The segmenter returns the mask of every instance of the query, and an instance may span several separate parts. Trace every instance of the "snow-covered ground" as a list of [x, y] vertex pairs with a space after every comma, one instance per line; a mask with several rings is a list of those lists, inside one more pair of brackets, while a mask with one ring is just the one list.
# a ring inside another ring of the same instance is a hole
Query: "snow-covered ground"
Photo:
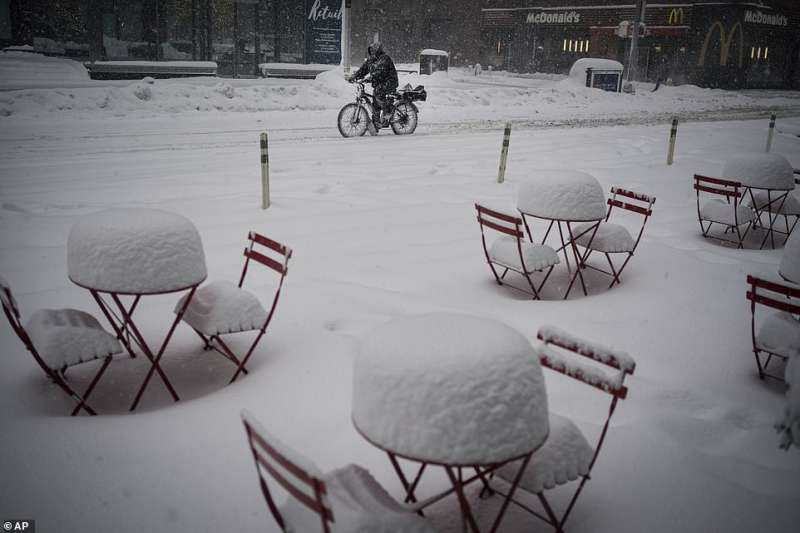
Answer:
[[[368, 468], [398, 499], [402, 490], [385, 456], [361, 438], [351, 424], [352, 364], [361, 339], [373, 328], [399, 316], [442, 311], [499, 319], [532, 339], [544, 323], [629, 353], [638, 363], [592, 476], [566, 526], [572, 532], [791, 532], [800, 524], [800, 454], [780, 450], [773, 424], [781, 414], [785, 387], [759, 381], [751, 350], [745, 274], [775, 272], [783, 250], [728, 249], [699, 236], [691, 174], [718, 174], [730, 154], [764, 150], [768, 120], [684, 123], [679, 128], [675, 165], [665, 166], [669, 126], [659, 121], [662, 114], [797, 109], [800, 99], [791, 93], [746, 95], [687, 87], [664, 88], [631, 96], [588, 91], [548, 77], [448, 77], [423, 78], [431, 99], [421, 107], [420, 127], [413, 136], [342, 139], [335, 130], [336, 112], [348, 97], [334, 83], [275, 80], [199, 83], [184, 80], [69, 89], [0, 92], [0, 184], [0, 273], [13, 284], [24, 318], [40, 307], [77, 307], [99, 314], [88, 293], [67, 280], [66, 236], [79, 216], [109, 208], [152, 207], [176, 212], [194, 221], [202, 238], [210, 279], [238, 279], [247, 230], [257, 230], [293, 247], [294, 254], [275, 319], [243, 378], [226, 387], [234, 368], [226, 359], [204, 351], [191, 330], [181, 325], [162, 364], [184, 400], [176, 404], [155, 380], [136, 414], [125, 410], [147, 368], [140, 359], [113, 364], [95, 394], [100, 417], [67, 418], [69, 401], [47, 381], [8, 327], [0, 327], [3, 361], [0, 376], [0, 516], [34, 518], [42, 531], [214, 531], [278, 531], [263, 501], [238, 412], [248, 408], [268, 429], [325, 470], [356, 462]], [[574, 291], [567, 302], [560, 299], [567, 275], [555, 272], [540, 302], [495, 285], [483, 256], [473, 202], [514, 206], [519, 185], [539, 169], [579, 170], [594, 175], [606, 189], [618, 185], [657, 196], [653, 218], [620, 286], [606, 291], [607, 279], [589, 274], [590, 296]], [[546, 372], [550, 408], [574, 419], [594, 442], [606, 411], [602, 394]], [[147, 339], [162, 339], [177, 296], [147, 298], [137, 313]], [[269, 131], [273, 207], [260, 210], [258, 132]], [[450, 498], [432, 508], [431, 517], [443, 533], [460, 530], [457, 504]], [[545, 525], [512, 507], [502, 532], [550, 531]], [[502, 129], [493, 128], [513, 118], [506, 183], [496, 184]], [[772, 148], [800, 168], [800, 138], [777, 133]], [[583, 128], [547, 127], [547, 122], [590, 122], [619, 118], [636, 124]], [[249, 286], [269, 302], [272, 277], [256, 270]], [[480, 501], [474, 488], [468, 494], [486, 521], [499, 499]], [[441, 474], [433, 474], [417, 494], [422, 497], [446, 486]], [[76, 368], [68, 374], [81, 386], [91, 378], [95, 368]], [[231, 342], [241, 352], [250, 342], [245, 334]], [[137, 97], [136, 86], [152, 89], [149, 100]], [[779, 118], [779, 124], [800, 126], [798, 118]]]

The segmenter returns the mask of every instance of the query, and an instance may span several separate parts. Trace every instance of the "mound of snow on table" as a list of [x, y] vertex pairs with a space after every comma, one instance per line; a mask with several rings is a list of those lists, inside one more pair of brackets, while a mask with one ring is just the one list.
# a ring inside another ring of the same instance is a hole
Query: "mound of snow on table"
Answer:
[[548, 433], [548, 413], [545, 386], [540, 366], [529, 341], [520, 333], [500, 322], [462, 315], [432, 313], [393, 320], [375, 329], [363, 339], [355, 361], [352, 419], [359, 431], [374, 444], [404, 456], [438, 463], [467, 465], [500, 462], [529, 453], [544, 441]]
[[606, 203], [603, 190], [598, 181], [591, 175], [580, 171], [564, 170], [543, 170], [534, 172], [520, 187], [517, 206], [521, 212], [539, 217], [557, 220], [580, 221], [598, 220], [604, 218], [606, 213]]
[[78, 285], [102, 291], [126, 294], [150, 294], [171, 292], [198, 284], [206, 278], [205, 257], [200, 237], [194, 225], [183, 216], [159, 210], [130, 208], [126, 209], [108, 210], [85, 216], [78, 220], [70, 231], [67, 243], [67, 258], [69, 278]]
[[770, 153], [739, 153], [728, 158], [724, 165], [722, 174], [724, 178], [738, 181], [744, 185], [767, 189], [792, 190], [795, 185], [792, 167], [788, 160], [780, 154]]

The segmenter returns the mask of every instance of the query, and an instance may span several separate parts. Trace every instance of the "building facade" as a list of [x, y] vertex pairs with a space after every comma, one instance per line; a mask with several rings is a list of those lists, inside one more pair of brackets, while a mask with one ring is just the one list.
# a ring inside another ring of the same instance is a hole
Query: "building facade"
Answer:
[[125, 61], [198, 60], [217, 61], [220, 75], [256, 75], [258, 64], [269, 62], [305, 62], [304, 28], [307, 0], [293, 0], [0, 0], [0, 44], [31, 45], [37, 51], [86, 61], [95, 60]]
[[[737, 88], [800, 88], [800, 3], [795, 0], [716, 1], [657, 0], [645, 3], [643, 37], [639, 39], [638, 70], [641, 79], [652, 81], [659, 79], [680, 83], [691, 83], [706, 87]], [[485, 0], [481, 13], [482, 61], [495, 67], [524, 72], [566, 72], [575, 60], [582, 57], [600, 57], [614, 59], [626, 63], [631, 41], [625, 24], [636, 19], [636, 2], [632, 0]]]
[[[41, 52], [84, 60], [216, 60], [220, 75], [257, 76], [259, 64], [275, 62], [339, 62], [338, 35], [331, 25], [339, 24], [342, 0], [0, 0], [0, 45], [27, 44]], [[626, 63], [631, 40], [624, 24], [635, 19], [637, 0], [388, 0], [351, 0], [351, 64], [357, 64], [365, 57], [367, 45], [378, 35], [396, 62], [416, 62], [421, 49], [431, 48], [449, 51], [451, 65], [481, 64], [511, 71], [565, 73], [579, 57], [608, 57]], [[800, 0], [750, 0], [728, 1], [650, 0], [644, 11], [644, 33], [639, 42], [639, 78], [726, 88], [800, 88]]]

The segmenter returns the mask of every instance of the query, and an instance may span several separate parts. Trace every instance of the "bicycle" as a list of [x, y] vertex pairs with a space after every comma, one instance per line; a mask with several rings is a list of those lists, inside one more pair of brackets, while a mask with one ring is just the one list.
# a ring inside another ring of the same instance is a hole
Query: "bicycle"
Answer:
[[[363, 136], [368, 130], [371, 135], [377, 135], [379, 130], [384, 127], [378, 120], [379, 113], [374, 113], [374, 96], [364, 90], [364, 82], [353, 82], [356, 86], [356, 95], [355, 102], [348, 103], [341, 109], [338, 115], [337, 124], [339, 131], [343, 137]], [[413, 89], [407, 84], [403, 89], [387, 96], [387, 102], [391, 111], [389, 126], [396, 135], [403, 135], [412, 134], [417, 127], [419, 111], [413, 101], [425, 101], [427, 97], [424, 87], [420, 85]]]

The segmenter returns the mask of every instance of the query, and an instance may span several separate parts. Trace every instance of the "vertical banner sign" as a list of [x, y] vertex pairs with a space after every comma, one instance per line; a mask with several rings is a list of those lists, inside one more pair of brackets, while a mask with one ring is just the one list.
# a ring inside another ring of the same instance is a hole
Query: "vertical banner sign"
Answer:
[[776, 119], [776, 114], [771, 114], [769, 126], [768, 135], [766, 146], [766, 153], [770, 152], [773, 138]]
[[510, 139], [511, 127], [511, 123], [507, 122], [505, 128], [501, 151], [500, 163], [497, 181], [499, 183], [503, 183], [505, 174], [508, 151]]
[[306, 11], [305, 26], [305, 57], [306, 63], [329, 64], [338, 64], [341, 60], [341, 37], [342, 29], [341, 22], [343, 0], [305, 0]]
[[260, 154], [262, 181], [262, 209], [267, 209], [270, 205], [269, 178], [269, 168], [268, 145], [268, 138], [267, 133], [261, 133], [260, 138]]
[[678, 119], [674, 118], [672, 122], [670, 133], [669, 147], [668, 151], [667, 162], [668, 165], [672, 165], [673, 161], [674, 153], [677, 131], [678, 123]]

